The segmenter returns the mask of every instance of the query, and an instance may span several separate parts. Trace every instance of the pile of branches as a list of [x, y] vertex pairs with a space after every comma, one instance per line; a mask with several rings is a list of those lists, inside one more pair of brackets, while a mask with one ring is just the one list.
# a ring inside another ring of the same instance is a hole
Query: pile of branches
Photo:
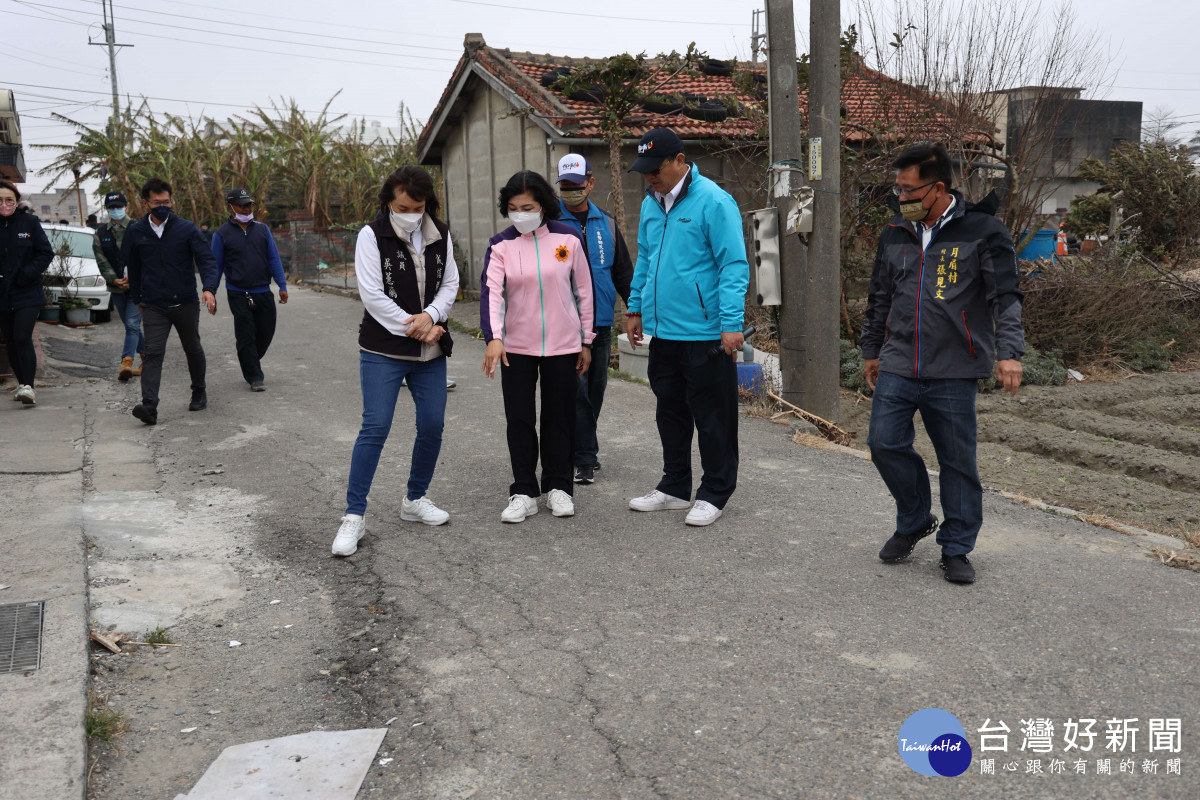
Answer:
[[1168, 368], [1173, 362], [1193, 357], [1200, 351], [1200, 282], [1187, 278], [1131, 249], [1104, 248], [1094, 256], [1063, 258], [1054, 263], [1039, 262], [1038, 268], [1022, 282], [1025, 294], [1024, 319], [1027, 342], [1040, 350], [1057, 353], [1066, 364], [1075, 366], [1106, 365], [1143, 371]]

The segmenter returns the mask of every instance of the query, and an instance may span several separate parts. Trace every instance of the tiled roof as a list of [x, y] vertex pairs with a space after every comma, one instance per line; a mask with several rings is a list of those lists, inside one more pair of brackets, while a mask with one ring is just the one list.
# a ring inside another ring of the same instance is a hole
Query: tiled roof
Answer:
[[[949, 105], [930, 93], [895, 80], [861, 65], [842, 83], [843, 137], [852, 142], [884, 137], [890, 141], [954, 137], [980, 143], [991, 143], [993, 126], [979, 119], [973, 131], [963, 135]], [[469, 47], [421, 137], [423, 142], [435, 131], [431, 130], [455, 86], [471, 60], [530, 105], [534, 115], [545, 120], [566, 137], [594, 138], [602, 135], [598, 102], [571, 99], [540, 84], [542, 76], [557, 67], [577, 67], [595, 60], [511, 52], [483, 46]], [[672, 77], [657, 93], [667, 95], [702, 95], [738, 107], [737, 113], [719, 122], [696, 120], [679, 113], [655, 115], [639, 110], [627, 117], [627, 136], [637, 138], [652, 126], [671, 126], [683, 139], [766, 139], [766, 103], [745, 87], [752, 87], [754, 78], [686, 73]], [[807, 124], [807, 95], [802, 87], [799, 96], [802, 124]], [[765, 75], [765, 67], [742, 63], [736, 71]], [[658, 68], [657, 75], [667, 78], [671, 72]]]

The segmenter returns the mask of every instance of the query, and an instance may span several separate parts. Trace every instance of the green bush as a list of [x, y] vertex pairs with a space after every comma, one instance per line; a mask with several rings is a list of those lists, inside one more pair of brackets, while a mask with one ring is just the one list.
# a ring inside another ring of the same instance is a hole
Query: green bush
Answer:
[[866, 382], [863, 372], [863, 361], [861, 348], [852, 345], [850, 341], [845, 339], [839, 339], [840, 361], [840, 374], [842, 386], [852, 391], [858, 391], [870, 396], [871, 391]]
[[1124, 351], [1122, 361], [1128, 368], [1138, 372], [1166, 371], [1172, 366], [1170, 351], [1158, 342], [1148, 340], [1134, 343], [1128, 346]]

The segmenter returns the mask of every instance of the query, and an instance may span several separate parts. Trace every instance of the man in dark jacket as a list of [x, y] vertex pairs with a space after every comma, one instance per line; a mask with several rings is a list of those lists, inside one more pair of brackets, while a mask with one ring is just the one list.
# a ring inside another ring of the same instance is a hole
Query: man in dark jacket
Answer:
[[613, 217], [588, 199], [596, 183], [589, 164], [582, 155], [571, 153], [561, 158], [557, 167], [561, 209], [559, 221], [576, 228], [586, 244], [592, 277], [596, 336], [592, 343], [593, 359], [587, 372], [580, 376], [576, 405], [575, 483], [590, 484], [594, 482], [594, 472], [599, 468], [597, 426], [606, 390], [616, 296], [628, 303], [633, 271], [633, 265], [624, 239]]
[[[897, 503], [897, 528], [878, 555], [886, 564], [905, 560], [918, 541], [937, 530], [945, 579], [958, 583], [973, 583], [976, 573], [968, 558], [982, 524], [982, 490], [976, 463], [976, 382], [994, 372], [1006, 392], [1015, 396], [1021, 382], [1024, 345], [1015, 247], [992, 202], [972, 206], [952, 186], [951, 162], [942, 144], [923, 143], [903, 151], [893, 164], [900, 212], [881, 233], [862, 339], [865, 378], [874, 391], [868, 441], [872, 459]], [[914, 448], [914, 413], [918, 410], [937, 454], [944, 524], [931, 514], [931, 493], [925, 464]]]
[[245, 188], [235, 188], [226, 193], [226, 199], [231, 217], [212, 235], [211, 248], [220, 275], [224, 274], [230, 310], [234, 317], [236, 349], [243, 376], [252, 391], [260, 392], [265, 390], [261, 361], [270, 346], [276, 327], [276, 309], [270, 284], [273, 277], [278, 286], [281, 304], [287, 304], [288, 298], [285, 275], [275, 242], [268, 226], [254, 220], [252, 198]]
[[[122, 382], [141, 374], [146, 352], [145, 338], [142, 331], [141, 311], [128, 297], [129, 281], [121, 254], [121, 249], [125, 234], [131, 222], [126, 213], [128, 203], [124, 194], [120, 192], [111, 192], [105, 195], [105, 207], [109, 215], [109, 220], [97, 228], [93, 243], [93, 252], [99, 269], [105, 280], [112, 297], [112, 303], [125, 327], [125, 335], [118, 378]], [[141, 362], [136, 369], [133, 364], [133, 356], [139, 354]]]
[[[217, 268], [211, 252], [195, 224], [172, 213], [171, 185], [160, 179], [152, 178], [142, 187], [141, 195], [150, 213], [131, 225], [125, 235], [121, 251], [129, 276], [129, 297], [142, 311], [147, 351], [141, 381], [143, 401], [132, 410], [133, 415], [148, 425], [156, 424], [162, 364], [170, 328], [175, 328], [187, 357], [192, 392], [189, 410], [197, 411], [206, 407], [206, 362], [199, 335], [199, 308], [201, 300], [211, 315], [215, 314], [217, 306], [214, 293], [219, 285]], [[199, 270], [203, 287], [203, 298], [197, 296], [194, 269]]]

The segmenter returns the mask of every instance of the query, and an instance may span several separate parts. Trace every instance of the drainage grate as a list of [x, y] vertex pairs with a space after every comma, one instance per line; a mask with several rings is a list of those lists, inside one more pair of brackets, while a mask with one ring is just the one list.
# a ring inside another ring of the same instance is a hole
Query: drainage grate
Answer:
[[38, 669], [40, 664], [44, 601], [7, 604], [0, 605], [0, 674], [19, 672]]

